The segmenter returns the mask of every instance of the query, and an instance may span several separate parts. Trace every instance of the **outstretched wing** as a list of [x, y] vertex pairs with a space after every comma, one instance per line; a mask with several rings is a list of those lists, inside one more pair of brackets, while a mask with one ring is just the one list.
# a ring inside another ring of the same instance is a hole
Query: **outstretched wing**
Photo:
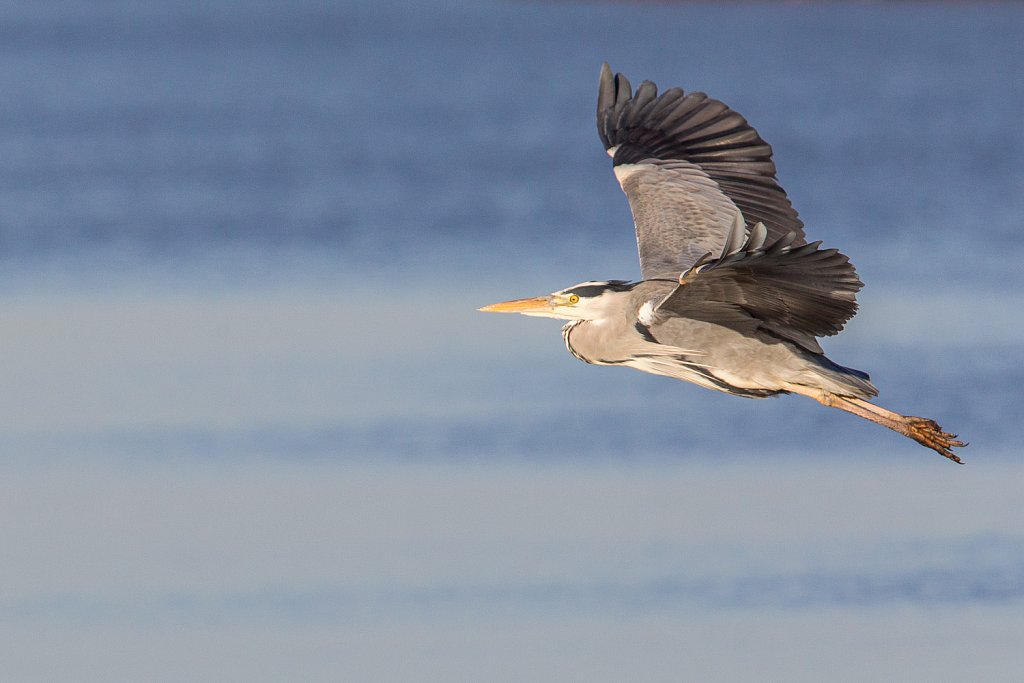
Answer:
[[[815, 353], [823, 352], [814, 337], [835, 335], [857, 311], [855, 295], [863, 285], [848, 258], [835, 249], [820, 249], [820, 242], [798, 245], [794, 235], [788, 235], [766, 246], [767, 229], [759, 223], [750, 230], [742, 246], [722, 254], [717, 260], [701, 263], [680, 276], [680, 283], [654, 310], [656, 316], [680, 316], [723, 325], [751, 335], [760, 330], [794, 342]], [[736, 224], [729, 239], [734, 244], [740, 244], [733, 239], [744, 227]]]
[[803, 224], [776, 180], [771, 148], [743, 118], [722, 103], [696, 91], [688, 94], [676, 87], [658, 96], [657, 85], [645, 80], [633, 94], [629, 81], [621, 73], [614, 76], [606, 63], [601, 70], [597, 110], [597, 127], [603, 144], [613, 159], [616, 175], [630, 203], [635, 223], [642, 275], [646, 279], [676, 277], [707, 253], [719, 253], [739, 211], [749, 226], [763, 222], [771, 242], [793, 233], [793, 245], [803, 244]]

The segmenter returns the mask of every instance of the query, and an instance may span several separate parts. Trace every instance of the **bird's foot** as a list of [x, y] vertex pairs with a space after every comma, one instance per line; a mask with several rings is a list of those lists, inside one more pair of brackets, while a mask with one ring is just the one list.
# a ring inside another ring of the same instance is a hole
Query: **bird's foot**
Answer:
[[962, 460], [950, 449], [967, 446], [966, 442], [958, 440], [956, 434], [944, 432], [938, 424], [933, 420], [926, 418], [911, 416], [906, 416], [903, 421], [906, 428], [905, 434], [918, 442], [957, 463], [962, 464]]

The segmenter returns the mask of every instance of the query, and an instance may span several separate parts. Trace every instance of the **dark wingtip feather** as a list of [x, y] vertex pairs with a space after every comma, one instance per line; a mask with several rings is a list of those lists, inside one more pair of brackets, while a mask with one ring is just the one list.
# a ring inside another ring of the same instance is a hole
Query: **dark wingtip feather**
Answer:
[[599, 90], [597, 107], [597, 111], [599, 122], [603, 112], [613, 106], [615, 102], [615, 80], [609, 64], [606, 61], [601, 67], [599, 79]]
[[616, 93], [616, 107], [619, 108], [623, 107], [629, 102], [632, 97], [632, 87], [630, 82], [624, 74], [619, 73], [615, 75]]

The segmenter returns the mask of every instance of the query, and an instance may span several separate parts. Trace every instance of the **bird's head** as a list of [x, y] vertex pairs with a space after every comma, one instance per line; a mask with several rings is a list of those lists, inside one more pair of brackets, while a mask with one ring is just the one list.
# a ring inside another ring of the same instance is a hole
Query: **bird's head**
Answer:
[[507, 301], [485, 306], [477, 310], [485, 312], [495, 312], [518, 313], [529, 316], [544, 317], [573, 321], [580, 320], [588, 320], [593, 321], [608, 317], [617, 294], [630, 291], [634, 284], [620, 280], [584, 282], [545, 296]]

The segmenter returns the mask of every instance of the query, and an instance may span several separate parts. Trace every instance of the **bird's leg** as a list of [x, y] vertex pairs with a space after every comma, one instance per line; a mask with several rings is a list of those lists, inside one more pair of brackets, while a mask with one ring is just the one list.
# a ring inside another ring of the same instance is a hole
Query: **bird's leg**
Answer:
[[913, 416], [906, 416], [893, 412], [862, 399], [823, 391], [811, 396], [827, 407], [835, 407], [886, 427], [906, 436], [950, 459], [958, 463], [962, 463], [961, 459], [950, 450], [955, 447], [963, 447], [967, 443], [957, 440], [957, 435], [942, 431], [941, 427], [931, 419]]

